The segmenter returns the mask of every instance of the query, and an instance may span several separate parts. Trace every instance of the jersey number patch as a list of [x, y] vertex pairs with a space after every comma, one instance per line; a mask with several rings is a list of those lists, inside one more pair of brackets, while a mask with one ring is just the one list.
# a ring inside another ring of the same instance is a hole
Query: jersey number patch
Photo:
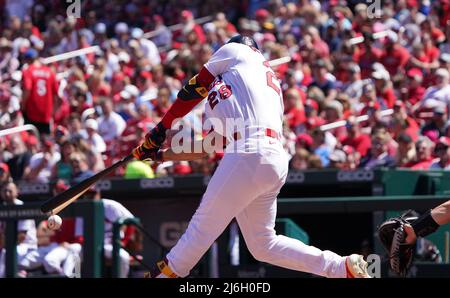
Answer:
[[222, 85], [218, 90], [218, 92], [214, 91], [209, 94], [207, 99], [209, 104], [211, 108], [212, 111], [219, 102], [219, 98], [216, 96], [219, 95], [220, 99], [224, 100], [230, 97], [232, 94], [231, 86], [229, 85]]
[[268, 61], [264, 61], [263, 64], [270, 69], [266, 73], [267, 85], [273, 89], [279, 95], [281, 95], [281, 91], [280, 87], [276, 86], [278, 85], [274, 82], [277, 81], [277, 78], [275, 74], [270, 68], [269, 62]]

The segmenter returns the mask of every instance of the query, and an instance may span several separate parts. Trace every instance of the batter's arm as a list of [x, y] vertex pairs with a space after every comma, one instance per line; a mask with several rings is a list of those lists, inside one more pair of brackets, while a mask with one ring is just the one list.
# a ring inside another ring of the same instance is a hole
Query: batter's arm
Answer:
[[157, 125], [146, 135], [143, 143], [132, 151], [132, 155], [139, 160], [144, 160], [152, 157], [154, 153], [154, 149], [160, 149], [166, 138], [166, 131], [171, 128], [172, 124], [186, 115], [199, 103], [208, 95], [208, 89], [210, 85], [214, 80], [214, 76], [203, 66], [199, 73], [189, 80], [189, 81], [179, 92], [175, 101]]

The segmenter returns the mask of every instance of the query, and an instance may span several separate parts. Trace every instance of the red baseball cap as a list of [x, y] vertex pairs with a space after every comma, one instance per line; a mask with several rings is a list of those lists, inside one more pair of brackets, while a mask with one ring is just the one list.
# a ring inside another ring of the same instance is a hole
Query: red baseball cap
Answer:
[[117, 72], [113, 75], [112, 80], [114, 82], [123, 81], [125, 78], [125, 74], [122, 72]]
[[329, 5], [331, 6], [335, 6], [339, 4], [339, 0], [330, 0]]
[[66, 183], [65, 182], [65, 181], [60, 179], [55, 185], [55, 189], [57, 189], [63, 191], [69, 189], [69, 185]]
[[148, 71], [141, 71], [139, 74], [140, 77], [147, 79], [152, 79], [152, 73]]
[[300, 61], [301, 63], [302, 59], [302, 56], [298, 53], [294, 53], [291, 58], [292, 58], [293, 61], [298, 62]]
[[6, 163], [0, 162], [0, 169], [4, 171], [5, 172], [9, 173], [9, 167]]
[[438, 139], [437, 144], [442, 144], [448, 147], [450, 147], [450, 138], [443, 136]]
[[0, 89], [0, 101], [9, 101], [11, 97], [11, 93], [6, 89], [6, 87], [1, 86]]
[[181, 13], [181, 15], [184, 19], [185, 18], [193, 17], [193, 15], [191, 11], [187, 10], [183, 10]]
[[422, 71], [418, 68], [411, 68], [409, 71], [408, 69], [407, 76], [413, 78], [418, 77], [422, 78], [423, 76], [423, 75]]
[[153, 20], [156, 22], [163, 21], [163, 19], [161, 15], [156, 14], [153, 16]]
[[418, 7], [418, 1], [416, 0], [408, 0], [406, 1], [407, 7]]
[[308, 106], [312, 107], [313, 109], [317, 111], [319, 110], [319, 106], [317, 102], [318, 101], [316, 101], [312, 99], [307, 99], [305, 105]]
[[32, 135], [29, 135], [26, 141], [27, 144], [30, 145], [36, 145], [38, 144], [38, 140], [36, 136]]
[[356, 151], [355, 150], [352, 146], [346, 145], [344, 146], [343, 146], [342, 150], [348, 155], [352, 154]]
[[265, 9], [258, 9], [257, 11], [256, 9], [255, 16], [258, 20], [259, 18], [264, 19], [268, 17], [269, 16], [269, 12]]
[[296, 142], [301, 144], [302, 143], [303, 143], [308, 146], [311, 146], [313, 143], [313, 139], [309, 134], [305, 133], [302, 133], [297, 136]]
[[184, 164], [180, 163], [180, 164], [175, 165], [174, 170], [174, 174], [178, 174], [182, 175], [189, 174], [192, 172], [191, 166], [190, 168], [189, 164]]

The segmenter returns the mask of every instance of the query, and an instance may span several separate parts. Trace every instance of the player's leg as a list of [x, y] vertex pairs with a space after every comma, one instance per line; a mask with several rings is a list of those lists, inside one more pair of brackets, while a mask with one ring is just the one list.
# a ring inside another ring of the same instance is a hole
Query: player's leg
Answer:
[[[317, 275], [329, 277], [347, 277], [347, 269], [346, 264], [347, 258], [340, 256], [333, 252], [329, 251], [323, 251], [315, 247], [306, 245], [300, 241], [295, 239], [280, 235], [276, 235], [274, 228], [275, 224], [277, 204], [276, 197], [284, 183], [287, 175], [287, 163], [286, 156], [283, 152], [279, 154], [272, 152], [264, 155], [265, 160], [255, 169], [256, 175], [255, 179], [260, 181], [266, 185], [266, 190], [241, 211], [236, 218], [243, 234], [246, 243], [253, 256], [258, 260], [280, 266], [286, 268], [305, 272], [309, 272]], [[361, 260], [359, 259], [347, 259], [356, 265]]]
[[[130, 264], [130, 256], [128, 252], [121, 248], [119, 251], [120, 261], [120, 277], [123, 278], [129, 277], [128, 276]], [[106, 243], [104, 246], [104, 249], [105, 257], [111, 260], [112, 256], [113, 245], [111, 244]]]
[[78, 243], [71, 243], [73, 244], [69, 244], [68, 249], [69, 253], [63, 264], [63, 271], [64, 275], [70, 277], [79, 275], [81, 270], [81, 258], [82, 246]]
[[276, 214], [276, 197], [277, 193], [268, 193], [268, 194], [258, 197], [237, 216], [237, 220], [248, 248], [255, 259], [282, 267], [294, 270], [311, 273], [322, 276], [331, 277], [346, 277], [345, 257], [340, 256], [330, 251], [323, 251], [313, 246], [309, 246], [298, 240], [281, 235], [277, 235], [274, 229]]
[[253, 162], [257, 160], [257, 156], [249, 154], [244, 157], [237, 154], [227, 154], [221, 162], [215, 173], [209, 183], [206, 191], [198, 208], [192, 218], [185, 232], [167, 256], [168, 264], [165, 268], [169, 267], [173, 273], [181, 277], [186, 277], [203, 255], [236, 215], [257, 196], [259, 190], [257, 185], [253, 180], [254, 169]]
[[56, 245], [44, 256], [43, 261], [43, 263], [44, 267], [48, 273], [63, 275], [64, 274], [62, 266], [63, 262], [68, 258], [69, 252], [68, 248], [65, 247], [61, 245]]
[[42, 265], [43, 256], [48, 252], [48, 246], [35, 248], [36, 247], [31, 247], [25, 244], [20, 244], [17, 246], [18, 264], [19, 268], [23, 270], [32, 270], [37, 268]]

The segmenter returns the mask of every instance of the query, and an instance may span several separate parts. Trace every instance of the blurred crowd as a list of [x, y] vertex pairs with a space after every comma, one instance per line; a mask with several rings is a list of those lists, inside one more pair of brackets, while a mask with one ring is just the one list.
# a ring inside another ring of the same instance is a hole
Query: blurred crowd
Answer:
[[[224, 0], [219, 7], [215, 1], [181, 1], [117, 0], [105, 2], [94, 0], [81, 0], [81, 18], [68, 17], [64, 1], [19, 0], [2, 0], [0, 6], [0, 130], [32, 123], [40, 133], [30, 131], [12, 134], [0, 138], [0, 182], [24, 180], [34, 182], [70, 181], [82, 179], [120, 159], [141, 142], [146, 132], [158, 122], [170, 106], [183, 84], [194, 75], [219, 47], [237, 33], [253, 36], [267, 60], [290, 56], [290, 62], [274, 67], [284, 91], [284, 145], [290, 156], [290, 168], [298, 170], [328, 168], [349, 169], [366, 168], [450, 169], [450, 123], [448, 118], [450, 102], [450, 0], [347, 1], [343, 0], [317, 1], [313, 0], [283, 1]], [[210, 174], [220, 160], [220, 154], [213, 154], [203, 160], [188, 162], [166, 162], [158, 165], [135, 161], [113, 174], [127, 178], [158, 177], [167, 175]], [[203, 103], [183, 119], [196, 139], [205, 134], [202, 128]], [[96, 45], [98, 50], [74, 58], [48, 63], [44, 58]]]

